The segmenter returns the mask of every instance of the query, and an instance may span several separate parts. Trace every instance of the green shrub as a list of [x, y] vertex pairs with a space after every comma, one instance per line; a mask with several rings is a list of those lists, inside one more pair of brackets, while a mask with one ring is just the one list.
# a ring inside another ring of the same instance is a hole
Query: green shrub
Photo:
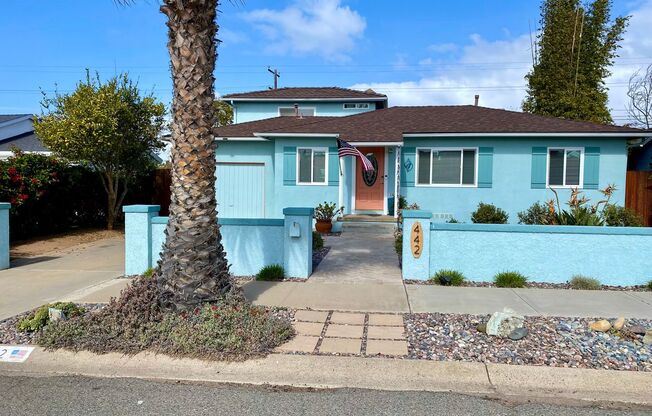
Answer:
[[601, 290], [601, 283], [596, 279], [579, 275], [575, 275], [570, 281], [570, 285], [572, 289], [581, 290]]
[[394, 247], [397, 254], [397, 255], [402, 256], [403, 236], [402, 229], [396, 228], [394, 235], [395, 239], [394, 243]]
[[313, 250], [318, 250], [322, 249], [324, 245], [324, 241], [323, 238], [319, 232], [313, 230], [312, 235], [312, 246]]
[[147, 269], [142, 275], [147, 278], [152, 278], [154, 274], [155, 270], [155, 269], [151, 267]]
[[285, 276], [285, 272], [283, 266], [276, 264], [272, 264], [263, 267], [256, 276], [256, 280], [263, 281], [278, 281], [283, 280]]
[[459, 221], [453, 217], [450, 218], [450, 219], [445, 222], [449, 223], [459, 223]]
[[548, 225], [554, 223], [554, 218], [551, 214], [549, 209], [547, 205], [539, 202], [534, 202], [526, 211], [522, 211], [517, 214], [519, 219], [519, 224], [534, 225]]
[[37, 338], [37, 344], [49, 349], [64, 348], [75, 351], [86, 350], [98, 353], [117, 352], [125, 354], [135, 354], [144, 350], [172, 355], [198, 357], [205, 359], [225, 359], [236, 360], [260, 356], [268, 353], [293, 335], [293, 330], [288, 317], [284, 312], [250, 304], [234, 293], [228, 294], [215, 303], [199, 305], [193, 309], [176, 312], [162, 308], [158, 301], [160, 292], [154, 280], [137, 276], [121, 294], [100, 311], [79, 316], [69, 320], [51, 323]]
[[31, 331], [29, 332], [37, 331], [49, 324], [49, 308], [52, 308], [62, 310], [66, 317], [66, 318], [70, 318], [81, 315], [85, 312], [85, 309], [71, 302], [58, 302], [54, 303], [43, 305], [37, 309], [28, 316], [20, 320], [17, 325], [17, 329], [21, 331]]
[[499, 208], [492, 204], [486, 204], [481, 202], [476, 210], [472, 214], [471, 218], [473, 223], [498, 224], [503, 224], [507, 223], [508, 219], [508, 214], [503, 210]]
[[652, 291], [652, 280], [651, 280], [647, 283], [646, 288], [647, 286], [647, 290]]
[[643, 219], [637, 212], [629, 208], [611, 204], [607, 204], [602, 212], [606, 225], [610, 226], [631, 227], [641, 227], [643, 224]]
[[438, 271], [435, 275], [430, 278], [430, 280], [438, 283], [444, 286], [459, 286], [463, 285], [465, 279], [464, 275], [460, 272], [455, 270], [443, 270]]
[[517, 272], [502, 272], [497, 274], [494, 278], [494, 282], [497, 287], [510, 288], [520, 288], [525, 287], [527, 282], [527, 278], [521, 274]]

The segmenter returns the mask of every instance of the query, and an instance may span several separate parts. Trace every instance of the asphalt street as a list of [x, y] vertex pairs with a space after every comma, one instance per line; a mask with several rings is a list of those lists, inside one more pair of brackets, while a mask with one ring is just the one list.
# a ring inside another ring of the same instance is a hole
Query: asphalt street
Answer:
[[374, 415], [538, 415], [573, 416], [596, 415], [649, 415], [651, 409], [608, 409], [596, 407], [579, 407], [574, 405], [515, 403], [450, 393], [408, 392], [396, 392], [348, 389], [320, 390], [291, 389], [268, 387], [160, 382], [134, 379], [73, 377], [30, 377], [2, 374], [0, 378], [0, 415], [230, 415], [276, 415], [287, 416], [310, 415]]

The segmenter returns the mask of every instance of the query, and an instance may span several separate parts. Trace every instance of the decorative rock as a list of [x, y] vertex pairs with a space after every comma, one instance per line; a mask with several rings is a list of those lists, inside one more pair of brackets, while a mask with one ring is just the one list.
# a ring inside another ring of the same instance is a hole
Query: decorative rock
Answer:
[[515, 329], [524, 327], [524, 317], [515, 313], [514, 311], [508, 308], [504, 308], [503, 312], [494, 312], [487, 323], [486, 328], [487, 334], [502, 337], [508, 337]]
[[612, 326], [615, 330], [620, 331], [623, 327], [625, 323], [625, 319], [624, 317], [620, 317], [614, 321], [612, 325]]
[[646, 328], [640, 325], [634, 325], [630, 327], [628, 327], [628, 329], [629, 331], [635, 334], [640, 335], [645, 335], [646, 331]]
[[597, 321], [591, 322], [589, 326], [591, 330], [598, 332], [604, 332], [608, 331], [612, 327], [610, 322], [606, 320], [601, 320]]
[[64, 312], [62, 310], [54, 308], [48, 308], [49, 320], [51, 322], [55, 322], [60, 320], [64, 321], [66, 320], [66, 316]]
[[479, 323], [476, 328], [478, 332], [485, 333], [486, 333], [487, 329], [487, 324], [485, 323]]
[[523, 338], [528, 335], [528, 329], [524, 327], [520, 327], [522, 328], [517, 328], [512, 331], [509, 335], [508, 337], [512, 340], [519, 340]]
[[643, 343], [647, 345], [652, 345], [652, 329], [648, 330], [647, 330], [644, 337], [643, 338]]

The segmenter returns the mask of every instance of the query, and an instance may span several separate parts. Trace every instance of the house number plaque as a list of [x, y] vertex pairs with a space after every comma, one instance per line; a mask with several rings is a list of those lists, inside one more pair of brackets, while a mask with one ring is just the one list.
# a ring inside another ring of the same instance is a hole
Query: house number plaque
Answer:
[[423, 232], [421, 223], [419, 221], [415, 221], [413, 225], [411, 230], [410, 241], [413, 257], [418, 259], [421, 255], [423, 248]]

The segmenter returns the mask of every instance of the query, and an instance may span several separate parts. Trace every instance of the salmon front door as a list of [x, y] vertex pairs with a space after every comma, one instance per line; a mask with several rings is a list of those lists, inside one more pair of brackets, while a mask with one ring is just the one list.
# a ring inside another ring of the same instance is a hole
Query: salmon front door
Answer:
[[356, 160], [355, 197], [355, 210], [369, 210], [382, 211], [384, 208], [384, 186], [385, 174], [384, 169], [385, 149], [382, 147], [362, 147], [358, 148], [371, 162], [375, 169], [373, 172], [365, 172], [359, 159]]

